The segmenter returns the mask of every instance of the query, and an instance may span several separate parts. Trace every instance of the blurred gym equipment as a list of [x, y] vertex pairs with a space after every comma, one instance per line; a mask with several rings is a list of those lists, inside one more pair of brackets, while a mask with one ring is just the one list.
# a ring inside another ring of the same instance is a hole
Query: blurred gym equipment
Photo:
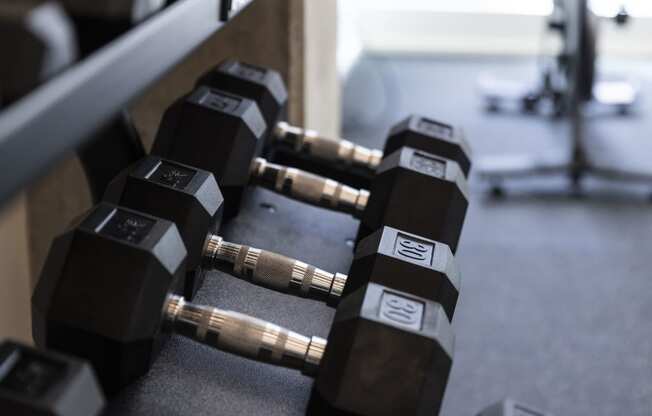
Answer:
[[[510, 82], [484, 82], [481, 88], [489, 111], [498, 111], [503, 104], [509, 101], [517, 101], [525, 112], [536, 112], [547, 107], [555, 117], [567, 117], [570, 121], [571, 150], [569, 156], [561, 159], [532, 154], [524, 155], [509, 155], [478, 160], [477, 171], [480, 177], [489, 182], [492, 194], [497, 197], [504, 196], [502, 185], [504, 180], [534, 176], [565, 175], [570, 179], [572, 190], [576, 195], [580, 191], [582, 178], [592, 176], [604, 179], [647, 183], [652, 181], [652, 172], [647, 173], [628, 170], [626, 166], [601, 166], [590, 159], [588, 152], [584, 126], [588, 105], [600, 105], [614, 108], [621, 114], [627, 114], [638, 99], [638, 91], [634, 85], [624, 80], [599, 80], [596, 75], [596, 68], [598, 28], [598, 17], [588, 8], [588, 0], [555, 0], [555, 7], [548, 24], [549, 28], [562, 34], [563, 48], [552, 64], [543, 71], [540, 84], [533, 88]], [[629, 14], [622, 8], [613, 20], [620, 26], [628, 22]]]

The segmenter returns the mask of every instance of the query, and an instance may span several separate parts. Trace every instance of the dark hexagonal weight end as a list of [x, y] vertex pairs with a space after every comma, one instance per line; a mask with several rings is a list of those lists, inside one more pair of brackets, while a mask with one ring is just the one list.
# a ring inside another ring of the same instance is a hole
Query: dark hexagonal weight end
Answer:
[[356, 414], [339, 409], [335, 407], [327, 400], [322, 396], [317, 388], [313, 386], [307, 406], [306, 411], [306, 415], [315, 416], [357, 416]]
[[147, 372], [160, 347], [161, 314], [169, 292], [182, 293], [185, 270], [186, 251], [176, 226], [171, 222], [103, 202], [93, 209], [64, 234], [54, 241], [32, 298], [33, 336], [38, 346], [65, 352], [89, 360], [95, 369], [106, 392], [113, 395], [127, 384]]
[[389, 136], [385, 144], [384, 154], [388, 155], [405, 146], [417, 149], [456, 161], [467, 177], [470, 170], [472, 156], [470, 146], [466, 140], [462, 129], [442, 122], [416, 115], [412, 115], [396, 125], [390, 131]]
[[224, 199], [214, 178], [210, 172], [173, 162], [154, 156], [148, 156], [120, 174], [109, 186], [105, 195], [105, 200], [127, 208], [146, 213], [175, 223], [180, 233], [188, 252], [186, 284], [183, 296], [187, 299], [192, 299], [203, 282], [204, 274], [199, 268], [207, 232], [219, 230], [223, 212]]
[[90, 365], [78, 359], [53, 352], [39, 350], [9, 341], [0, 343], [0, 366], [3, 370], [0, 374], [0, 408], [3, 414], [29, 416], [80, 416], [85, 415], [98, 416], [106, 404], [100, 386]]
[[404, 414], [427, 415], [437, 414], [444, 394], [452, 363], [454, 337], [451, 326], [441, 305], [425, 299], [370, 283], [342, 301], [336, 313], [316, 383], [317, 388], [322, 396], [337, 408], [359, 414], [392, 415]]
[[266, 132], [266, 125], [258, 107], [254, 101], [232, 94], [202, 86], [178, 101], [166, 111], [152, 149], [152, 154], [209, 171], [215, 176], [225, 200], [224, 221], [228, 220], [237, 215], [244, 190], [249, 182], [251, 163], [261, 152], [263, 143], [261, 139]]
[[197, 85], [202, 85], [221, 90], [247, 98], [257, 103], [267, 125], [270, 129], [284, 116], [288, 99], [288, 93], [284, 82], [279, 72], [269, 69], [233, 60], [226, 60], [216, 67], [210, 70], [199, 78]]
[[2, 85], [0, 85], [0, 95], [5, 104], [14, 101], [27, 93], [44, 81], [58, 73], [73, 63], [77, 59], [78, 51], [72, 23], [61, 6], [55, 1], [35, 2], [6, 2], [0, 2], [0, 48], [6, 56], [12, 58], [3, 60], [1, 71]]
[[361, 241], [357, 247], [344, 292], [345, 297], [370, 281], [387, 287], [431, 300], [441, 304], [446, 312], [448, 318], [452, 319], [458, 298], [460, 286], [460, 275], [458, 266], [449, 247], [444, 244], [389, 227], [383, 227]]
[[454, 253], [456, 251], [468, 207], [468, 186], [463, 173], [456, 162], [408, 147], [404, 147], [385, 157], [379, 168], [370, 191], [370, 197], [359, 227], [357, 242], [384, 225], [425, 237], [448, 245]]

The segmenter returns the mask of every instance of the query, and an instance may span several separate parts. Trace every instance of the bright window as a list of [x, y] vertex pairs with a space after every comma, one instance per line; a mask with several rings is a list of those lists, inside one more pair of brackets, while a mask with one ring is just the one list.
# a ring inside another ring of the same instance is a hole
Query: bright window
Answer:
[[[552, 9], [553, 0], [457, 0], [399, 0], [345, 0], [340, 2], [341, 7], [346, 8], [350, 7], [381, 10], [419, 10], [449, 12], [484, 13], [534, 15], [549, 15]], [[623, 3], [631, 15], [635, 17], [652, 17], [652, 0], [589, 0], [592, 8], [598, 14], [604, 16], [612, 16], [616, 14]]]

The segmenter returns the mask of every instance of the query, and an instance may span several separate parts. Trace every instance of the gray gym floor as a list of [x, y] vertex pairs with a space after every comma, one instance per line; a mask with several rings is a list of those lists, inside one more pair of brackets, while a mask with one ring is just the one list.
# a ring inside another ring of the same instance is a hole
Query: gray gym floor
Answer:
[[[635, 186], [589, 181], [585, 198], [568, 197], [564, 179], [543, 179], [507, 184], [508, 198], [494, 201], [486, 195], [486, 184], [471, 178], [471, 205], [458, 256], [463, 273], [461, 298], [454, 321], [457, 338], [454, 366], [442, 415], [471, 415], [490, 403], [509, 396], [560, 415], [652, 415], [652, 204], [648, 199], [652, 186]], [[536, 70], [535, 62], [523, 59], [453, 58], [366, 58], [345, 90], [345, 135], [370, 144], [382, 141], [389, 125], [412, 111], [463, 125], [478, 159], [488, 155], [530, 152], [540, 155], [563, 151], [568, 142], [566, 123], [540, 117], [515, 114], [489, 114], [484, 111], [474, 81], [483, 73], [493, 73], [503, 77], [532, 78]], [[652, 65], [639, 62], [622, 62], [610, 66], [642, 81], [644, 99], [636, 113], [627, 117], [605, 116], [592, 118], [587, 127], [592, 151], [604, 162], [652, 171], [652, 98]]]

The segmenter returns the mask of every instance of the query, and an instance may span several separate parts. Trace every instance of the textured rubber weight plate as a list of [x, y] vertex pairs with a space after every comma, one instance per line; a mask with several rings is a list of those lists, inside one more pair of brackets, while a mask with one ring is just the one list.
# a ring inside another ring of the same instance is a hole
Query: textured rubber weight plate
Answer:
[[368, 204], [362, 216], [357, 239], [359, 241], [384, 225], [405, 231], [447, 244], [454, 253], [457, 248], [468, 206], [468, 192], [466, 180], [463, 173], [456, 162], [410, 148], [404, 147], [385, 157], [378, 169], [371, 188]]
[[454, 340], [452, 329], [441, 305], [428, 300], [373, 284], [369, 284], [343, 300], [338, 308], [328, 339], [328, 343], [316, 384], [321, 395], [337, 407], [365, 415], [437, 415], [440, 408], [452, 364]]
[[52, 352], [39, 350], [9, 341], [0, 343], [0, 413], [9, 416], [98, 416], [104, 407], [105, 402], [101, 389], [90, 365], [78, 359]]
[[225, 200], [224, 220], [229, 220], [237, 215], [245, 189], [249, 184], [251, 163], [261, 152], [263, 143], [262, 138], [266, 130], [266, 125], [257, 105], [254, 101], [207, 87], [201, 87], [176, 102], [165, 112], [155, 141], [152, 148], [152, 154], [209, 171], [215, 176]]
[[283, 80], [277, 71], [231, 60], [227, 60], [200, 77], [196, 84], [198, 87], [202, 85], [232, 93], [256, 101], [268, 127], [272, 129], [285, 113], [288, 98], [288, 94]]
[[405, 146], [421, 150], [456, 161], [467, 177], [471, 167], [471, 151], [470, 146], [464, 137], [464, 133], [460, 128], [435, 120], [415, 115], [412, 115], [395, 125], [391, 129], [383, 151], [385, 156]]
[[450, 248], [444, 244], [389, 227], [383, 227], [361, 241], [356, 250], [344, 291], [345, 297], [368, 282], [376, 283], [431, 300], [440, 303], [444, 308], [448, 317], [452, 319], [459, 294], [460, 284], [460, 273]]
[[107, 394], [114, 394], [135, 378], [146, 373], [161, 347], [160, 328], [163, 306], [169, 291], [182, 292], [185, 269], [186, 251], [176, 226], [170, 222], [102, 202], [65, 233], [54, 240], [32, 299], [32, 318], [34, 339], [38, 346], [66, 352], [88, 360], [94, 367]]
[[204, 274], [200, 267], [203, 248], [207, 233], [218, 230], [221, 224], [224, 202], [221, 192], [212, 174], [206, 171], [153, 156], [148, 156], [120, 174], [109, 186], [104, 199], [108, 202], [168, 220], [176, 224], [188, 252], [187, 266], [189, 271], [186, 277], [184, 297], [191, 301], [204, 280]]
[[73, 63], [77, 58], [77, 46], [72, 24], [61, 7], [56, 2], [16, 1], [1, 1], [0, 6], [0, 49], [5, 57], [0, 68], [0, 96], [4, 104], [14, 101], [27, 93], [44, 81], [54, 76]]

